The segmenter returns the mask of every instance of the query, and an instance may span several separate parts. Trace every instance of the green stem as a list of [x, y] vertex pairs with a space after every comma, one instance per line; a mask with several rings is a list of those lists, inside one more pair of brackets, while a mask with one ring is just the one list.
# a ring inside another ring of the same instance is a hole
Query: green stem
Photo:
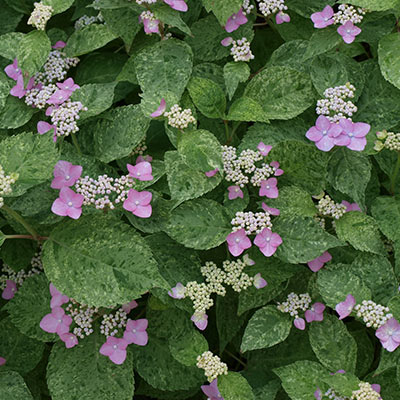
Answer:
[[23, 239], [38, 240], [42, 241], [43, 240], [48, 240], [49, 238], [50, 237], [40, 236], [39, 236], [36, 238], [31, 235], [5, 235], [5, 239]]
[[2, 209], [5, 211], [11, 216], [18, 222], [22, 225], [23, 225], [26, 230], [33, 236], [34, 240], [39, 240], [39, 236], [32, 226], [26, 222], [24, 218], [17, 213], [17, 212], [13, 210], [5, 204], [3, 204]]
[[223, 351], [225, 352], [231, 357], [241, 364], [242, 366], [247, 367], [247, 365], [241, 360], [233, 354], [226, 349]]
[[81, 150], [75, 134], [76, 133], [71, 133], [72, 141], [79, 155], [82, 156], [82, 152]]
[[400, 168], [400, 152], [398, 152], [398, 156], [394, 171], [393, 170], [393, 174], [391, 176], [391, 183], [390, 190], [393, 196], [395, 193], [395, 188], [396, 182]]
[[231, 140], [230, 134], [229, 131], [229, 125], [227, 120], [223, 120], [225, 126], [226, 142], [227, 146]]

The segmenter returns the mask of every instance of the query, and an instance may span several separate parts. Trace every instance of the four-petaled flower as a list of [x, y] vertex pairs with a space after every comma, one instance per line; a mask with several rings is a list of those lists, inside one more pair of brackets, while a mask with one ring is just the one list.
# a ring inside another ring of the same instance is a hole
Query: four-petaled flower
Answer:
[[357, 203], [350, 203], [344, 200], [340, 203], [346, 206], [346, 212], [355, 211], [357, 211], [362, 212], [362, 211]]
[[343, 129], [337, 124], [333, 123], [324, 115], [320, 115], [316, 120], [316, 124], [307, 131], [306, 136], [311, 141], [315, 142], [316, 147], [321, 150], [326, 152], [331, 150], [335, 144], [335, 140], [334, 138], [340, 135]]
[[261, 186], [259, 192], [259, 196], [265, 196], [269, 198], [277, 198], [279, 194], [279, 192], [277, 186], [277, 179], [275, 178], [269, 178], [269, 179], [261, 181]]
[[224, 400], [220, 393], [218, 388], [217, 385], [217, 378], [216, 378], [208, 385], [203, 385], [202, 384], [201, 389], [203, 392], [208, 398], [208, 400]]
[[319, 302], [313, 304], [310, 310], [306, 310], [305, 315], [306, 321], [309, 323], [313, 321], [322, 321], [323, 319], [323, 313], [325, 309], [325, 305]]
[[136, 216], [143, 218], [149, 218], [152, 213], [152, 207], [150, 203], [152, 199], [152, 193], [147, 191], [140, 192], [133, 189], [130, 189], [128, 193], [128, 198], [124, 201], [123, 206], [124, 209], [131, 212]]
[[239, 186], [229, 186], [228, 189], [228, 198], [229, 200], [233, 200], [239, 197], [243, 199], [244, 195], [243, 192]]
[[205, 330], [208, 324], [208, 315], [205, 313], [200, 312], [196, 312], [192, 315], [191, 320], [199, 330]]
[[134, 300], [132, 300], [132, 301], [121, 306], [121, 307], [126, 314], [130, 313], [131, 310], [137, 307], [138, 307], [138, 303]]
[[141, 181], [149, 181], [153, 180], [152, 171], [152, 167], [150, 163], [146, 161], [143, 161], [138, 163], [134, 166], [130, 164], [127, 164], [127, 168], [129, 172], [129, 175]]
[[56, 84], [58, 88], [62, 90], [63, 91], [68, 91], [73, 92], [81, 87], [73, 82], [75, 81], [71, 78], [67, 78], [63, 83], [59, 82]]
[[53, 136], [55, 136], [57, 128], [56, 126], [49, 123], [45, 121], [39, 121], [37, 124], [37, 130], [40, 135], [44, 134], [52, 130], [53, 130]]
[[7, 76], [16, 81], [17, 81], [18, 78], [22, 73], [21, 69], [18, 66], [18, 62], [16, 58], [15, 58], [12, 64], [6, 66], [4, 70], [7, 75]]
[[269, 228], [265, 228], [254, 238], [254, 244], [259, 247], [260, 251], [267, 257], [271, 256], [275, 253], [277, 248], [283, 242], [279, 234], [272, 232]]
[[377, 329], [375, 335], [380, 341], [383, 347], [390, 352], [393, 352], [400, 344], [400, 325], [398, 321], [394, 318], [390, 318], [384, 325]]
[[280, 164], [280, 163], [276, 161], [272, 161], [270, 164], [270, 166], [271, 166], [275, 169], [274, 174], [274, 176], [281, 176], [284, 172], [283, 170], [279, 168]]
[[69, 297], [65, 295], [58, 291], [56, 287], [51, 283], [50, 284], [50, 293], [52, 297], [51, 299], [50, 306], [52, 309], [56, 307], [59, 307], [69, 302]]
[[329, 5], [327, 5], [321, 12], [317, 12], [312, 14], [311, 17], [312, 22], [314, 23], [314, 27], [319, 29], [324, 28], [328, 26], [333, 24], [334, 22], [333, 18], [334, 12], [333, 8]]
[[271, 150], [272, 148], [272, 146], [270, 145], [266, 145], [262, 142], [260, 142], [257, 147], [257, 148], [262, 156], [267, 156]]
[[177, 299], [181, 299], [185, 297], [186, 289], [184, 285], [182, 283], [178, 282], [176, 286], [172, 288], [171, 287], [171, 291], [168, 291], [168, 295], [173, 298]]
[[232, 255], [236, 257], [243, 253], [243, 251], [251, 247], [251, 245], [252, 245], [250, 240], [247, 236], [244, 228], [243, 228], [231, 233], [227, 236], [227, 241], [229, 250]]
[[69, 349], [70, 348], [72, 348], [78, 344], [78, 340], [75, 334], [71, 333], [72, 332], [69, 332], [62, 334], [59, 336], [61, 340], [65, 343], [65, 347]]
[[160, 33], [159, 26], [160, 20], [156, 19], [144, 18], [143, 20], [144, 30], [146, 34], [159, 33]]
[[258, 289], [265, 288], [263, 287], [267, 286], [267, 282], [263, 277], [262, 279], [261, 273], [257, 273], [254, 277], [254, 286]]
[[148, 320], [146, 319], [131, 320], [129, 319], [127, 323], [125, 331], [123, 337], [129, 345], [133, 343], [140, 346], [145, 346], [148, 341], [148, 335], [146, 331], [148, 324]]
[[240, 10], [235, 14], [228, 18], [227, 22], [225, 26], [225, 30], [230, 33], [236, 30], [242, 25], [248, 22], [248, 20], [246, 16], [243, 12], [242, 8], [240, 8]]
[[350, 120], [345, 118], [340, 118], [339, 124], [342, 129], [341, 133], [334, 140], [335, 145], [342, 146], [347, 146], [350, 150], [361, 151], [365, 148], [367, 141], [365, 136], [369, 133], [370, 129], [371, 128], [369, 124], [361, 122], [354, 123]]
[[345, 43], [349, 44], [353, 42], [355, 39], [355, 37], [361, 33], [361, 29], [359, 27], [355, 26], [351, 20], [347, 20], [345, 24], [341, 25], [337, 30], [337, 31], [342, 37]]
[[294, 326], [298, 329], [300, 330], [304, 330], [305, 328], [305, 320], [302, 318], [296, 316], [293, 322]]
[[63, 103], [67, 100], [68, 100], [71, 95], [72, 95], [72, 91], [68, 90], [62, 90], [58, 89], [53, 94], [47, 101], [48, 104], [57, 105], [59, 105]]
[[108, 356], [111, 361], [116, 364], [120, 365], [125, 361], [126, 357], [126, 349], [129, 343], [125, 339], [109, 336], [106, 342], [101, 347], [99, 351], [103, 356]]
[[284, 11], [280, 11], [275, 15], [276, 24], [289, 23], [291, 20], [290, 16], [286, 13], [282, 12]]
[[70, 218], [77, 219], [81, 216], [82, 212], [82, 207], [84, 196], [78, 193], [76, 193], [68, 187], [64, 187], [60, 189], [59, 197], [53, 203], [51, 209], [54, 214], [61, 216], [69, 216]]
[[307, 263], [307, 264], [311, 271], [316, 272], [320, 270], [324, 265], [325, 263], [329, 262], [332, 258], [332, 257], [329, 252], [326, 251], [320, 256], [308, 262]]
[[73, 186], [76, 182], [81, 176], [82, 172], [82, 166], [78, 165], [74, 165], [67, 161], [59, 160], [55, 166], [53, 172], [54, 178], [51, 184], [51, 188], [56, 189], [61, 189], [64, 187], [68, 187]]
[[69, 333], [69, 328], [72, 322], [72, 318], [68, 315], [66, 315], [64, 310], [60, 307], [53, 307], [52, 312], [44, 316], [40, 322], [40, 327], [45, 331], [51, 333], [56, 333], [60, 336], [65, 333]]
[[6, 280], [6, 286], [3, 291], [2, 294], [2, 298], [6, 300], [8, 300], [12, 299], [17, 291], [17, 286], [15, 282], [11, 280]]
[[343, 319], [350, 315], [356, 303], [355, 297], [350, 294], [348, 294], [345, 300], [345, 301], [338, 303], [335, 308], [336, 311], [339, 315], [339, 320]]

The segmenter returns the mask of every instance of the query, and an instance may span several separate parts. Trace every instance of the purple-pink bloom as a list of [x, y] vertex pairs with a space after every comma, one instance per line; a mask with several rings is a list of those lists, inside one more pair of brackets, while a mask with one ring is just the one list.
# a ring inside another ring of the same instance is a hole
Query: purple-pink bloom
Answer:
[[208, 385], [203, 385], [202, 384], [201, 389], [203, 392], [208, 398], [208, 400], [224, 400], [220, 393], [218, 388], [217, 385], [217, 378], [216, 378]]
[[272, 161], [270, 164], [274, 169], [275, 167], [274, 175], [277, 176], [281, 176], [284, 172], [283, 170], [279, 168], [280, 164], [280, 163], [276, 161]]
[[322, 321], [323, 319], [323, 313], [325, 309], [325, 305], [319, 302], [317, 302], [312, 305], [311, 309], [306, 311], [305, 314], [306, 321], [309, 323], [313, 321]]
[[361, 122], [354, 123], [350, 120], [345, 118], [341, 118], [339, 122], [340, 127], [342, 128], [342, 132], [334, 139], [334, 144], [340, 146], [347, 146], [350, 150], [361, 151], [365, 148], [367, 141], [365, 136], [367, 135], [371, 128], [369, 124]]
[[153, 159], [150, 155], [139, 155], [136, 159], [135, 164], [137, 164], [141, 162], [144, 162], [145, 161], [150, 163]]
[[233, 38], [232, 37], [228, 37], [224, 39], [221, 42], [221, 44], [225, 47], [229, 46], [233, 41]]
[[142, 21], [144, 26], [144, 30], [146, 34], [159, 33], [160, 33], [159, 26], [160, 20], [156, 19], [144, 18]]
[[63, 103], [67, 100], [68, 100], [71, 95], [72, 95], [72, 91], [68, 90], [62, 90], [58, 89], [53, 94], [47, 101], [48, 104], [57, 105], [59, 105]]
[[18, 77], [22, 74], [22, 72], [20, 68], [18, 68], [18, 62], [16, 58], [15, 58], [12, 64], [6, 66], [4, 70], [7, 76], [16, 81], [17, 81]]
[[269, 178], [269, 179], [261, 181], [261, 186], [259, 192], [259, 196], [265, 196], [269, 198], [277, 198], [279, 194], [279, 192], [277, 186], [277, 179], [275, 178]]
[[304, 330], [305, 328], [305, 321], [304, 319], [299, 317], [295, 317], [293, 323], [296, 328], [300, 330]]
[[361, 29], [359, 27], [355, 26], [351, 20], [347, 20], [345, 24], [341, 25], [337, 30], [337, 31], [342, 37], [345, 43], [349, 44], [353, 42], [355, 39], [355, 37], [361, 33]]
[[332, 18], [334, 14], [334, 12], [333, 8], [329, 5], [328, 5], [322, 10], [324, 11], [314, 13], [311, 15], [311, 19], [314, 24], [314, 27], [319, 29], [324, 28], [334, 23], [334, 21]]
[[390, 352], [393, 352], [400, 344], [400, 325], [398, 321], [394, 318], [390, 318], [384, 325], [377, 329], [375, 335], [380, 341], [383, 347]]
[[152, 213], [152, 207], [150, 203], [152, 199], [152, 193], [147, 191], [138, 192], [134, 189], [130, 189], [128, 193], [128, 198], [124, 201], [123, 206], [124, 209], [131, 212], [136, 216], [143, 218], [149, 218]]
[[152, 167], [150, 163], [146, 161], [145, 161], [138, 163], [134, 166], [130, 164], [127, 164], [127, 168], [130, 176], [137, 179], [141, 181], [149, 181], [153, 180], [152, 171]]
[[307, 263], [307, 264], [311, 271], [316, 272], [320, 270], [324, 265], [325, 263], [329, 262], [332, 258], [332, 257], [329, 252], [326, 251], [320, 256], [308, 262]]
[[280, 214], [280, 210], [276, 208], [269, 207], [266, 203], [262, 202], [262, 206], [263, 210], [267, 212], [272, 215], [277, 216], [281, 215]]
[[60, 49], [65, 47], [66, 45], [67, 44], [63, 41], [58, 41], [51, 47], [54, 49]]
[[371, 384], [371, 388], [378, 393], [380, 393], [381, 389], [381, 386], [378, 384]]
[[185, 297], [185, 287], [182, 283], [178, 282], [176, 286], [172, 288], [171, 287], [171, 291], [168, 291], [168, 295], [173, 298], [176, 299], [181, 299]]
[[225, 30], [229, 33], [230, 33], [236, 30], [242, 25], [248, 22], [248, 20], [246, 16], [243, 12], [242, 8], [240, 8], [240, 10], [235, 14], [228, 18], [227, 22], [225, 26]]
[[6, 359], [2, 357], [0, 357], [0, 366], [4, 365], [6, 363]]
[[17, 82], [15, 86], [10, 90], [10, 94], [15, 97], [17, 97], [21, 99], [26, 93], [26, 91], [24, 87], [24, 80], [22, 74], [17, 77]]
[[164, 98], [162, 98], [159, 106], [156, 111], [151, 114], [150, 117], [155, 118], [161, 116], [164, 112], [166, 108], [166, 102]]
[[205, 175], [210, 178], [211, 177], [215, 176], [219, 171], [219, 169], [218, 168], [205, 172]]
[[148, 324], [148, 320], [146, 319], [131, 320], [129, 319], [127, 323], [125, 331], [122, 337], [127, 341], [128, 345], [133, 343], [140, 346], [145, 346], [148, 341], [148, 335], [146, 331]]
[[335, 143], [334, 137], [339, 136], [342, 130], [338, 124], [331, 122], [325, 115], [321, 115], [316, 119], [316, 124], [307, 131], [306, 136], [309, 140], [313, 141], [318, 149], [326, 152], [331, 150], [334, 147]]
[[59, 307], [69, 302], [69, 297], [65, 295], [64, 295], [56, 289], [56, 288], [51, 282], [50, 285], [50, 291], [52, 298], [50, 303], [50, 307], [53, 309], [55, 307]]
[[44, 316], [40, 322], [40, 327], [45, 331], [51, 333], [56, 333], [60, 336], [65, 333], [69, 332], [69, 328], [72, 322], [72, 318], [68, 315], [66, 315], [64, 310], [60, 307], [54, 307], [50, 313]]
[[70, 348], [72, 348], [78, 344], [78, 340], [75, 334], [68, 332], [60, 335], [59, 334], [60, 339], [65, 343], [65, 347], [69, 349]]
[[15, 282], [11, 280], [6, 280], [6, 286], [3, 291], [2, 294], [2, 298], [6, 300], [8, 300], [12, 299], [17, 291], [17, 286]]
[[344, 200], [340, 203], [346, 206], [346, 212], [355, 211], [357, 211], [362, 212], [362, 211], [357, 203], [350, 203]]
[[314, 392], [314, 396], [316, 400], [322, 400], [322, 392], [320, 388], [316, 388], [318, 389]]
[[164, 2], [170, 6], [172, 8], [178, 11], [186, 12], [188, 9], [188, 7], [184, 0], [164, 0]]
[[57, 215], [62, 216], [69, 216], [70, 218], [77, 219], [81, 216], [82, 212], [81, 208], [84, 200], [84, 196], [78, 193], [76, 193], [68, 187], [62, 187], [60, 191], [59, 196], [52, 204], [51, 211]]
[[282, 242], [280, 235], [272, 232], [269, 228], [265, 228], [254, 238], [254, 244], [259, 247], [260, 251], [267, 257], [271, 256], [275, 253], [277, 248]]
[[205, 330], [208, 324], [208, 316], [206, 313], [196, 312], [192, 315], [191, 320], [199, 330]]
[[283, 12], [284, 11], [280, 11], [276, 14], [275, 21], [276, 19], [276, 24], [288, 23], [291, 20], [289, 15], [288, 14]]
[[54, 125], [52, 125], [45, 121], [39, 121], [37, 124], [37, 130], [40, 135], [44, 134], [50, 131], [50, 130], [54, 130], [53, 133], [54, 135], [56, 131], [56, 126]]
[[227, 241], [229, 250], [232, 255], [236, 257], [243, 253], [243, 251], [251, 247], [251, 245], [252, 245], [250, 240], [247, 236], [244, 228], [243, 228], [231, 233], [227, 236]]
[[261, 273], [257, 273], [254, 277], [254, 286], [258, 289], [265, 288], [263, 287], [267, 286], [267, 282], [263, 277], [262, 279]]
[[266, 145], [262, 142], [260, 142], [257, 147], [257, 148], [262, 156], [267, 156], [271, 150], [272, 148], [272, 146], [270, 145]]
[[354, 296], [350, 294], [348, 294], [345, 301], [338, 303], [335, 308], [336, 311], [339, 315], [339, 320], [341, 320], [345, 318], [350, 315], [356, 303]]
[[132, 301], [121, 306], [121, 307], [126, 314], [130, 313], [131, 310], [137, 307], [138, 307], [138, 303], [134, 300], [132, 300]]
[[68, 91], [73, 92], [81, 87], [73, 82], [75, 81], [71, 78], [67, 78], [63, 83], [58, 82], [57, 84], [56, 82], [57, 87], [63, 91]]
[[51, 188], [56, 189], [60, 189], [64, 187], [68, 187], [73, 186], [80, 177], [82, 173], [82, 166], [78, 165], [74, 165], [67, 161], [61, 160], [55, 165], [53, 173], [54, 178], [51, 184]]
[[239, 197], [243, 199], [244, 195], [243, 192], [239, 186], [229, 186], [228, 189], [228, 198], [229, 200], [233, 200]]
[[109, 336], [106, 341], [101, 347], [99, 351], [103, 356], [108, 356], [111, 361], [116, 364], [120, 365], [125, 361], [126, 357], [126, 349], [129, 343], [125, 339]]

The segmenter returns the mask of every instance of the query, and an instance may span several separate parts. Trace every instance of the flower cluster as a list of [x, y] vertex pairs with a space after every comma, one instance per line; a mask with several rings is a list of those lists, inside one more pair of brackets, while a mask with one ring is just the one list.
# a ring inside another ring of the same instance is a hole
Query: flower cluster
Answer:
[[196, 364], [198, 368], [204, 369], [206, 376], [209, 382], [213, 382], [218, 376], [223, 375], [228, 375], [228, 369], [227, 365], [223, 362], [221, 360], [218, 356], [214, 355], [211, 351], [206, 351], [197, 357], [197, 364]]
[[284, 22], [290, 22], [290, 16], [284, 12], [289, 8], [285, 4], [285, 0], [255, 0], [258, 2], [258, 6], [261, 13], [266, 17], [268, 17], [273, 14], [277, 13], [275, 18], [278, 25]]
[[329, 252], [325, 251], [322, 255], [308, 262], [307, 263], [307, 264], [311, 271], [316, 272], [320, 270], [325, 264], [325, 263], [329, 262], [332, 258], [331, 254]]
[[346, 206], [343, 204], [334, 202], [329, 195], [324, 195], [319, 201], [317, 205], [317, 208], [320, 215], [325, 216], [329, 216], [335, 219], [338, 219], [343, 216], [346, 212]]
[[350, 44], [355, 40], [355, 37], [361, 33], [361, 29], [354, 25], [361, 22], [366, 12], [366, 10], [362, 8], [356, 8], [350, 5], [343, 4], [338, 6], [338, 12], [335, 14], [333, 8], [328, 4], [322, 11], [311, 14], [311, 19], [314, 23], [314, 27], [319, 29], [324, 28], [333, 24], [341, 24], [337, 31], [342, 37], [345, 43]]
[[376, 135], [378, 140], [375, 143], [374, 149], [377, 151], [380, 151], [385, 148], [391, 150], [396, 151], [400, 151], [400, 133], [386, 132], [388, 131], [384, 130], [380, 132], [377, 132]]
[[178, 104], [174, 104], [168, 112], [164, 112], [163, 116], [168, 118], [168, 124], [173, 127], [182, 130], [187, 128], [191, 124], [195, 124], [196, 120], [192, 114], [192, 109], [182, 109]]
[[75, 57], [67, 57], [65, 53], [59, 49], [64, 48], [66, 44], [63, 42], [57, 42], [59, 43], [54, 50], [50, 52], [48, 58], [45, 63], [43, 67], [43, 71], [34, 75], [35, 85], [41, 84], [44, 86], [50, 83], [60, 82], [65, 79], [70, 68], [77, 66], [79, 62], [79, 58]]
[[246, 212], [236, 212], [235, 217], [231, 221], [233, 228], [233, 232], [241, 229], [245, 230], [246, 235], [256, 234], [260, 233], [265, 228], [271, 229], [272, 225], [270, 215], [268, 212], [262, 212], [254, 213], [250, 211]]
[[126, 312], [120, 307], [113, 315], [112, 313], [103, 315], [100, 328], [100, 332], [108, 338], [110, 336], [114, 336], [118, 334], [120, 329], [124, 329], [126, 326], [128, 317]]
[[82, 29], [85, 27], [90, 25], [94, 23], [103, 23], [104, 19], [100, 11], [96, 16], [92, 16], [84, 15], [79, 18], [75, 23], [74, 27], [77, 31]]
[[[286, 301], [278, 304], [277, 309], [284, 313], [288, 313], [295, 318], [293, 322], [295, 327], [298, 329], [303, 330], [305, 329], [305, 320], [309, 323], [313, 321], [323, 321], [323, 313], [325, 309], [325, 305], [319, 302], [315, 303], [310, 307], [312, 301], [310, 295], [306, 293], [298, 295], [292, 292], [288, 296]], [[299, 316], [299, 311], [304, 312], [305, 319]]]
[[160, 32], [159, 28], [160, 20], [157, 19], [151, 11], [147, 10], [142, 12], [139, 17], [139, 21], [143, 23], [145, 33], [149, 35], [153, 33], [155, 33], [159, 34]]
[[255, 58], [251, 51], [250, 46], [250, 42], [244, 37], [241, 39], [235, 40], [231, 37], [227, 37], [221, 41], [221, 44], [226, 47], [232, 44], [231, 50], [231, 54], [235, 62], [239, 62], [242, 61], [247, 62]]
[[47, 22], [51, 17], [54, 10], [51, 6], [45, 5], [44, 4], [40, 2], [40, 3], [35, 2], [34, 5], [34, 9], [29, 18], [27, 22], [28, 25], [32, 25], [33, 26], [39, 30], [45, 30], [45, 29]]
[[243, 272], [245, 267], [251, 265], [255, 265], [254, 261], [245, 256], [241, 259], [233, 261], [225, 260], [222, 265], [222, 268], [218, 268], [216, 264], [212, 262], [207, 262], [201, 268], [201, 272], [206, 282], [199, 283], [195, 281], [188, 282], [185, 286], [180, 282], [173, 288], [168, 293], [172, 298], [181, 299], [188, 297], [193, 303], [194, 313], [191, 319], [200, 330], [204, 330], [207, 326], [207, 318], [206, 311], [213, 306], [214, 302], [211, 296], [214, 293], [218, 295], [225, 296], [226, 292], [224, 285], [231, 286], [234, 291], [240, 292], [253, 285], [258, 289], [265, 287], [268, 283], [262, 278], [260, 272], [251, 278], [247, 273]]
[[251, 4], [250, 0], [243, 0], [242, 9], [244, 14], [250, 14], [253, 9], [254, 9], [254, 5], [252, 4]]
[[15, 183], [18, 178], [19, 173], [11, 173], [11, 175], [6, 175], [4, 170], [2, 166], [0, 164], [0, 208], [4, 205], [4, 200], [3, 196], [9, 195], [12, 191], [12, 189], [11, 185]]
[[[178, 10], [176, 11], [186, 12], [188, 9], [188, 7], [185, 1], [186, 0], [161, 0], [168, 5], [173, 9]], [[157, 0], [136, 0], [136, 3], [140, 5], [148, 5], [146, 6], [153, 4], [157, 2]]]
[[371, 300], [363, 300], [361, 304], [357, 304], [354, 308], [354, 312], [355, 310], [358, 318], [362, 318], [367, 327], [373, 327], [374, 329], [378, 329], [394, 316], [389, 312], [389, 308], [379, 304], [377, 304]]
[[370, 383], [366, 382], [360, 382], [359, 385], [359, 389], [355, 391], [353, 391], [350, 400], [381, 400], [381, 397], [379, 393], [375, 387], [380, 385], [371, 385]]
[[86, 336], [88, 336], [93, 332], [93, 328], [92, 324], [94, 315], [100, 311], [95, 307], [91, 307], [87, 305], [77, 303], [74, 299], [69, 299], [70, 302], [67, 305], [65, 310], [67, 314], [71, 316], [75, 325], [73, 330], [73, 334], [82, 339]]

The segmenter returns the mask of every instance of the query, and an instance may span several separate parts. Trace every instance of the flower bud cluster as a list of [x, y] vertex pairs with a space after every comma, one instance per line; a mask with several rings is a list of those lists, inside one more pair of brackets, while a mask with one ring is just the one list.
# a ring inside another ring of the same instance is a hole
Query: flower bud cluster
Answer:
[[247, 212], [236, 212], [235, 217], [230, 221], [233, 227], [232, 231], [234, 232], [243, 228], [247, 235], [256, 234], [260, 233], [264, 228], [268, 228], [272, 230], [272, 225], [270, 215], [268, 212], [260, 212], [254, 213], [249, 211]]
[[236, 259], [238, 260], [232, 261], [227, 260], [223, 262], [223, 267], [225, 271], [225, 284], [231, 286], [234, 291], [239, 292], [246, 289], [251, 286], [255, 283], [255, 278], [251, 278], [250, 276], [243, 272], [244, 269], [247, 265], [244, 260]]
[[386, 323], [389, 319], [393, 317], [393, 315], [389, 313], [389, 308], [376, 303], [371, 300], [363, 300], [361, 304], [357, 304], [354, 309], [357, 313], [357, 318], [362, 318], [367, 327], [372, 327], [377, 329]]
[[346, 207], [344, 204], [336, 203], [331, 199], [329, 195], [326, 195], [320, 199], [317, 205], [317, 208], [320, 215], [325, 216], [330, 216], [335, 219], [338, 219], [343, 216], [346, 212]]
[[35, 108], [42, 109], [46, 107], [46, 104], [49, 99], [54, 93], [57, 89], [56, 84], [51, 83], [43, 86], [41, 88], [35, 87], [27, 91], [25, 97], [25, 103], [29, 106]]
[[243, 14], [250, 14], [253, 9], [254, 9], [254, 5], [250, 3], [250, 0], [244, 0], [242, 6]]
[[11, 185], [15, 183], [18, 178], [19, 174], [17, 173], [11, 173], [11, 175], [6, 175], [4, 170], [2, 166], [0, 164], [0, 209], [4, 204], [4, 198], [1, 196], [6, 196], [12, 192], [12, 188]]
[[322, 229], [325, 229], [325, 219], [316, 215], [316, 216], [313, 217], [316, 222], [320, 225]]
[[85, 27], [90, 25], [94, 23], [103, 23], [104, 19], [101, 13], [100, 13], [96, 16], [92, 16], [84, 15], [78, 19], [75, 23], [74, 27], [76, 31], [83, 29]]
[[381, 397], [378, 392], [377, 392], [373, 389], [371, 384], [367, 382], [360, 382], [359, 385], [359, 389], [355, 391], [352, 392], [352, 395], [350, 400], [381, 400]]
[[363, 19], [363, 17], [366, 13], [366, 9], [358, 7], [357, 8], [351, 5], [346, 4], [342, 4], [338, 6], [338, 12], [333, 15], [333, 19], [335, 24], [339, 24], [344, 25], [347, 21], [351, 21], [354, 24], [360, 23]]
[[35, 2], [34, 5], [34, 9], [31, 14], [27, 22], [28, 25], [32, 25], [33, 26], [39, 30], [45, 30], [46, 25], [48, 20], [50, 19], [52, 15], [53, 9], [51, 6], [45, 5], [40, 2], [40, 3]]
[[136, 0], [136, 3], [140, 5], [145, 4], [153, 4], [157, 2], [157, 0]]
[[311, 303], [312, 299], [308, 293], [298, 295], [292, 292], [288, 296], [286, 301], [282, 303], [278, 303], [277, 309], [282, 312], [288, 313], [292, 316], [297, 317], [299, 313], [299, 310], [305, 312], [309, 307]]
[[121, 329], [125, 329], [127, 322], [127, 313], [121, 308], [113, 314], [112, 313], [103, 315], [103, 316], [100, 328], [100, 332], [108, 338], [110, 336], [114, 336], [118, 334]]
[[195, 124], [197, 120], [193, 117], [191, 109], [186, 109], [182, 110], [182, 108], [178, 104], [174, 104], [171, 108], [169, 112], [164, 112], [163, 116], [168, 118], [168, 124], [173, 127], [182, 130], [188, 127], [191, 123]]
[[285, 11], [289, 8], [285, 5], [285, 0], [257, 0], [259, 9], [262, 14], [266, 17], [267, 17], [272, 14], [276, 13], [280, 11]]
[[385, 148], [390, 150], [399, 151], [400, 151], [400, 133], [386, 132], [388, 131], [384, 130], [382, 131], [377, 133], [376, 135], [378, 139], [375, 143], [374, 149], [377, 151], [383, 150], [381, 149]]
[[82, 339], [86, 336], [89, 336], [93, 331], [92, 323], [94, 314], [98, 313], [98, 308], [92, 307], [82, 304], [80, 304], [74, 300], [70, 298], [70, 302], [67, 306], [65, 312], [71, 316], [76, 325], [73, 330], [73, 334]]
[[70, 99], [65, 102], [57, 107], [52, 108], [50, 114], [52, 123], [56, 128], [56, 136], [60, 137], [70, 135], [71, 133], [75, 133], [79, 131], [79, 128], [76, 121], [80, 118], [79, 114], [81, 110], [86, 111], [89, 109], [82, 105], [81, 101], [71, 101]]
[[331, 388], [327, 390], [324, 395], [326, 397], [329, 399], [334, 400], [349, 400], [349, 398], [347, 397], [340, 396]]
[[250, 42], [244, 37], [241, 39], [232, 41], [231, 54], [232, 55], [235, 62], [239, 62], [242, 61], [247, 62], [250, 60], [254, 59], [254, 55], [252, 54], [250, 46]]
[[210, 351], [206, 351], [197, 357], [197, 364], [196, 364], [198, 368], [204, 369], [206, 377], [210, 383], [219, 376], [228, 374], [228, 369], [227, 364], [221, 361], [221, 359]]
[[185, 293], [185, 297], [189, 297], [193, 303], [193, 307], [196, 313], [205, 313], [208, 309], [212, 307], [214, 303], [213, 299], [211, 297], [212, 292], [211, 291], [211, 284], [210, 286], [205, 283], [199, 283], [195, 281], [187, 282]]
[[351, 101], [346, 99], [350, 98], [354, 98], [355, 87], [348, 82], [346, 85], [338, 86], [333, 88], [329, 88], [324, 91], [324, 98], [317, 101], [316, 113], [319, 115], [325, 115], [332, 122], [338, 122], [342, 118], [347, 118], [351, 120], [351, 118], [356, 111], [357, 113], [357, 108]]
[[225, 296], [226, 290], [223, 284], [226, 280], [226, 274], [222, 269], [218, 268], [216, 264], [212, 262], [206, 262], [204, 266], [201, 267], [201, 272], [205, 279], [210, 293], [215, 293], [218, 295]]

